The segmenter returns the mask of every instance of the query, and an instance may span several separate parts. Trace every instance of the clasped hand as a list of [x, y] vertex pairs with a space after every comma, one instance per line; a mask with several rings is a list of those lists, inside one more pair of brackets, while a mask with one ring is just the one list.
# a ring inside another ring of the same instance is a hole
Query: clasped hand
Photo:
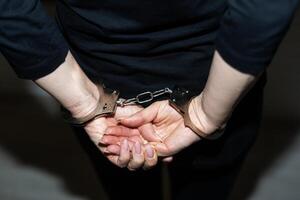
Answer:
[[143, 108], [134, 105], [132, 106], [118, 107], [114, 117], [98, 118], [90, 122], [84, 127], [93, 142], [97, 145], [99, 149], [111, 162], [120, 167], [124, 168], [126, 167], [130, 170], [136, 170], [140, 168], [148, 169], [155, 166], [160, 158], [165, 161], [171, 161], [173, 155], [174, 155], [183, 149], [200, 140], [200, 137], [190, 129], [184, 125], [184, 121], [182, 117], [174, 108], [170, 106], [168, 100], [163, 101], [158, 101], [143, 109]]

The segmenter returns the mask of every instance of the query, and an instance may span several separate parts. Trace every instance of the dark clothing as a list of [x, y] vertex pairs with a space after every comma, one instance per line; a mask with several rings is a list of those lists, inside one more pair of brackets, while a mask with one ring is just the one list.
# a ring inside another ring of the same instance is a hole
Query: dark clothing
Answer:
[[0, 51], [7, 59], [19, 77], [22, 78], [33, 79], [45, 76], [56, 69], [64, 60], [68, 50], [68, 46], [65, 41], [54, 20], [47, 15], [42, 6], [39, 0], [0, 0]]
[[[82, 68], [91, 79], [101, 79], [108, 87], [120, 90], [123, 97], [130, 97], [146, 90], [154, 90], [177, 85], [185, 87], [198, 94], [203, 90], [207, 79], [214, 51], [217, 49], [223, 58], [233, 67], [243, 72], [256, 75], [265, 70], [273, 56], [288, 27], [297, 4], [297, 0], [227, 0], [188, 0], [184, 1], [174, 0], [149, 0], [145, 1], [133, 0], [124, 1], [116, 0], [61, 0], [57, 2], [57, 11], [56, 22], [46, 15], [38, 0], [1, 0], [0, 5], [0, 49], [20, 78], [29, 79], [37, 79], [55, 70], [64, 59], [69, 48]], [[216, 141], [202, 141], [178, 154], [170, 169], [176, 190], [176, 197], [186, 193], [180, 193], [185, 187], [188, 191], [192, 191], [192, 187], [187, 187], [193, 180], [196, 186], [191, 194], [199, 193], [199, 199], [222, 199], [215, 196], [224, 196], [230, 190], [221, 189], [228, 187], [227, 182], [232, 182], [235, 176], [227, 174], [236, 174], [232, 170], [237, 169], [254, 140], [260, 119], [262, 91], [266, 81], [266, 72], [256, 85], [238, 106], [231, 118], [224, 136]], [[92, 156], [98, 171], [105, 169], [104, 178], [117, 174], [115, 168], [110, 172], [102, 163], [99, 152], [94, 156], [94, 145], [87, 145], [87, 150]], [[218, 191], [214, 192], [205, 186], [210, 185], [224, 185], [217, 187]], [[213, 174], [219, 174], [227, 178], [221, 180]], [[200, 177], [206, 177], [202, 174], [208, 174], [205, 181]], [[136, 179], [138, 184], [145, 180]], [[216, 197], [209, 198], [208, 192]], [[199, 192], [201, 187], [208, 190]], [[129, 175], [124, 172], [124, 178]], [[106, 183], [107, 188], [112, 184]], [[123, 175], [119, 171], [121, 180]], [[150, 194], [148, 189], [145, 195]], [[117, 188], [114, 195], [118, 194]], [[186, 170], [190, 173], [185, 175]]]
[[246, 73], [257, 74], [265, 69], [269, 63], [290, 22], [298, 0], [251, 0], [189, 0], [185, 1], [173, 0], [151, 0], [142, 2], [138, 0], [121, 1], [117, 0], [58, 0], [58, 20], [62, 25], [65, 38], [63, 38], [55, 22], [45, 14], [39, 0], [0, 0], [0, 50], [9, 61], [20, 78], [35, 79], [43, 76], [53, 71], [62, 61], [67, 52], [68, 45], [76, 52], [77, 56], [85, 70], [98, 74], [105, 79], [128, 83], [131, 87], [135, 84], [139, 88], [150, 85], [157, 81], [162, 85], [174, 80], [179, 81], [186, 85], [203, 85], [209, 69], [211, 57], [215, 47], [219, 51], [225, 60], [234, 67]]

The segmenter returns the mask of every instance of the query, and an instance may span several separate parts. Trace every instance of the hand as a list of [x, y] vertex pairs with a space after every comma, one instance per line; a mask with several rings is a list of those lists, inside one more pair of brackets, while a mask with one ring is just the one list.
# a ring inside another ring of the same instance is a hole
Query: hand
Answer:
[[[189, 128], [184, 125], [184, 119], [174, 108], [170, 106], [168, 101], [167, 100], [163, 101], [159, 101], [154, 103], [145, 109], [140, 111], [128, 118], [121, 120], [120, 123], [125, 126], [133, 128], [141, 126], [147, 123], [152, 123], [152, 133], [158, 135], [162, 140], [162, 142], [153, 142], [150, 144], [154, 145], [157, 151], [158, 155], [164, 157], [173, 155], [177, 153], [183, 149], [200, 140], [200, 137]], [[141, 130], [141, 135], [145, 134]]]
[[[69, 52], [64, 63], [63, 63], [53, 72], [47, 75], [36, 80], [35, 81], [40, 87], [46, 91], [51, 95], [64, 107], [71, 112], [74, 118], [81, 118], [86, 116], [96, 108], [100, 95], [98, 91], [97, 87], [86, 75], [82, 70], [70, 52]], [[116, 125], [117, 123], [114, 118], [100, 118], [92, 121], [85, 128], [91, 138], [96, 145], [98, 144], [105, 131], [108, 126]], [[109, 159], [120, 166], [123, 162], [123, 156], [120, 158], [110, 156]], [[124, 140], [125, 144], [123, 145], [126, 150], [127, 144], [132, 146], [132, 142]], [[101, 146], [100, 150], [104, 152], [105, 148]], [[141, 142], [139, 142], [135, 145], [138, 147]], [[139, 137], [133, 136], [130, 139]], [[129, 108], [127, 106], [126, 110]]]
[[[153, 127], [149, 124], [145, 124], [137, 128], [128, 130], [124, 127], [120, 126], [117, 119], [127, 117], [141, 110], [143, 108], [136, 106], [127, 106], [125, 107], [117, 107], [116, 113], [114, 117], [104, 117], [98, 118], [86, 124], [84, 128], [87, 133], [91, 139], [94, 143], [99, 149], [111, 162], [120, 167], [127, 167], [130, 169], [134, 169], [142, 167], [147, 168], [157, 163], [157, 156], [151, 145], [147, 144], [147, 140], [157, 142], [162, 140], [148, 131]], [[110, 135], [106, 130], [110, 127], [116, 127], [115, 131], [115, 135]], [[144, 132], [144, 137], [140, 136], [140, 131]], [[112, 152], [117, 151], [120, 153], [118, 154], [112, 154]]]
[[[140, 130], [140, 133], [143, 137], [146, 131], [147, 134], [151, 133], [154, 135], [158, 135], [162, 142], [150, 142], [155, 148], [159, 156], [164, 157], [172, 156], [177, 153], [183, 149], [200, 140], [200, 137], [189, 128], [184, 125], [184, 121], [182, 117], [174, 108], [169, 105], [168, 101], [158, 101], [143, 110], [141, 110], [130, 117], [120, 120], [120, 124], [124, 126], [112, 127], [108, 128], [109, 135], [118, 135], [121, 129], [127, 132], [130, 132], [130, 127], [133, 132], [134, 129], [150, 123], [153, 127], [148, 127], [148, 130]], [[207, 130], [200, 124], [202, 123], [197, 123], [197, 127], [201, 130]], [[105, 136], [102, 138], [108, 141], [110, 138]], [[117, 155], [121, 152], [116, 151], [112, 151]], [[191, 113], [193, 113], [194, 109], [191, 109]], [[194, 113], [191, 117], [196, 115]]]

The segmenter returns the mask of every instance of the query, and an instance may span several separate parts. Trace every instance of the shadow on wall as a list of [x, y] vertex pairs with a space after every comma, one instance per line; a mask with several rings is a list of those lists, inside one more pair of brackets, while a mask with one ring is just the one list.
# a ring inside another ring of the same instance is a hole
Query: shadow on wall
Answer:
[[[299, 125], [299, 121], [295, 120], [275, 118], [264, 118], [263, 123], [258, 139], [246, 160], [234, 190], [232, 196], [231, 200], [247, 200], [256, 190], [258, 181], [263, 177], [265, 173], [272, 168], [278, 159], [285, 155], [284, 154], [289, 151], [289, 147], [293, 146], [294, 140], [298, 135], [300, 129]], [[283, 192], [285, 192], [283, 188]]]
[[264, 109], [264, 115], [262, 125], [258, 139], [252, 150], [251, 150], [242, 170], [234, 191], [231, 200], [247, 200], [256, 188], [257, 183], [260, 179], [273, 165], [283, 154], [287, 152], [292, 145], [300, 129], [300, 72], [300, 37], [300, 13], [298, 8], [298, 12], [287, 36], [282, 43], [272, 63], [268, 70], [268, 82], [265, 90]]
[[[63, 183], [63, 188], [66, 194], [79, 198], [93, 200], [103, 196], [103, 192], [86, 155], [80, 147], [72, 133], [71, 128], [62, 121], [60, 115], [55, 111], [49, 114], [49, 107], [45, 106], [45, 101], [49, 102], [49, 97], [43, 97], [33, 96], [27, 91], [23, 81], [16, 80], [9, 83], [14, 84], [18, 84], [17, 88], [23, 90], [23, 93], [6, 92], [1, 89], [4, 85], [0, 81], [0, 111], [1, 113], [0, 120], [2, 127], [0, 135], [0, 154], [6, 154], [16, 162], [16, 169], [35, 169], [37, 175], [39, 170], [44, 172], [52, 177], [56, 178]], [[26, 177], [26, 172], [23, 174], [15, 174], [10, 177], [12, 182], [22, 184], [35, 184], [26, 182], [26, 179], [22, 181], [17, 181], [24, 176]], [[0, 180], [0, 197], [5, 193], [2, 186], [7, 184], [4, 180]], [[0, 160], [1, 165], [0, 168], [3, 169], [6, 164], [7, 160]], [[49, 188], [49, 194], [54, 189]], [[38, 195], [42, 191], [36, 191]], [[2, 72], [0, 76], [4, 76]], [[47, 185], [42, 182], [40, 184]]]

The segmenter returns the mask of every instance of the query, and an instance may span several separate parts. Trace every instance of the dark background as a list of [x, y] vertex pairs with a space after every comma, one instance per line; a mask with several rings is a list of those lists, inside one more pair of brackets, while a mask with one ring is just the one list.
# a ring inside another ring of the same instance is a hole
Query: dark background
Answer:
[[[30, 81], [18, 80], [2, 56], [0, 54], [0, 122], [1, 126], [0, 135], [0, 199], [7, 200], [64, 199], [89, 200], [100, 199], [104, 194], [101, 189], [101, 185], [96, 179], [87, 158], [73, 137], [70, 128], [62, 122], [56, 102]], [[254, 200], [282, 199], [295, 200], [299, 199], [300, 193], [300, 170], [300, 84], [300, 13], [298, 12], [287, 36], [281, 45], [271, 65], [268, 69], [268, 81], [265, 91], [263, 123], [260, 132], [261, 133], [244, 166], [238, 182], [234, 191], [232, 199], [237, 200], [249, 199]], [[51, 3], [47, 2], [47, 7], [51, 11], [53, 7]]]

